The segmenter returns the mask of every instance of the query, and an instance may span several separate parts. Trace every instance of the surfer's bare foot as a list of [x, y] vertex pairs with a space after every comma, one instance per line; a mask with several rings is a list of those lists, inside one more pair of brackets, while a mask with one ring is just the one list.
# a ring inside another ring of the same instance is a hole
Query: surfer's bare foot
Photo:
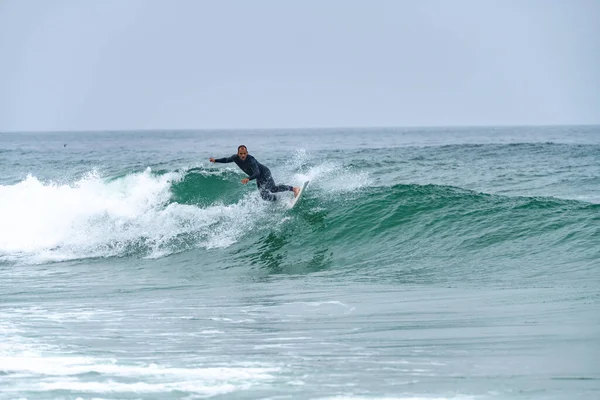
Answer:
[[294, 197], [297, 197], [300, 191], [300, 187], [293, 187]]

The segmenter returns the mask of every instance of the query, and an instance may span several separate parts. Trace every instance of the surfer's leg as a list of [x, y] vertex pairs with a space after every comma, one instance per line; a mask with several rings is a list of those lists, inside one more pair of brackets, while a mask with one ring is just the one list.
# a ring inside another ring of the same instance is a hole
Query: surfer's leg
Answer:
[[271, 177], [270, 181], [269, 183], [269, 179], [263, 180], [257, 180], [257, 185], [260, 194], [263, 199], [269, 201], [274, 201], [277, 199], [275, 195], [271, 193], [270, 189], [274, 183]]
[[297, 197], [299, 193], [300, 189], [299, 187], [295, 187], [287, 185], [277, 185], [275, 186], [270, 188], [270, 191], [274, 193], [280, 192], [291, 191], [294, 193], [294, 197]]
[[278, 192], [293, 191], [293, 186], [285, 185], [276, 185], [272, 187], [271, 186], [270, 191], [274, 193]]
[[272, 193], [275, 193], [288, 191], [292, 191], [295, 189], [291, 186], [287, 185], [276, 185], [271, 175], [269, 175], [263, 179], [261, 183], [264, 187]]
[[276, 196], [269, 191], [267, 190], [262, 190], [258, 189], [260, 190], [260, 194], [264, 201], [265, 200], [270, 201], [274, 201], [277, 199]]

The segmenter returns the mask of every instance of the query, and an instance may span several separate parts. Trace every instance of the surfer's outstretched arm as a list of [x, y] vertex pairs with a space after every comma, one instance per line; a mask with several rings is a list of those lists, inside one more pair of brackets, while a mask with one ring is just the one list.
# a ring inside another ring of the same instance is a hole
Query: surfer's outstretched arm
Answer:
[[209, 157], [209, 161], [213, 163], [229, 163], [234, 161], [234, 157], [237, 155], [233, 155], [229, 157], [220, 158], [216, 159], [211, 157], [210, 159]]

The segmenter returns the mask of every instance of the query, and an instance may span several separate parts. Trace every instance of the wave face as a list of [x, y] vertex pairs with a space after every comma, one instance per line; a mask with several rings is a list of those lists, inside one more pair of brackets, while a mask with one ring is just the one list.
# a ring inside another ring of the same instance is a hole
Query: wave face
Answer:
[[[410, 184], [378, 185], [359, 169], [327, 162], [287, 176], [294, 182], [310, 179], [311, 183], [300, 205], [291, 211], [286, 204], [292, 194], [283, 193], [281, 201], [274, 203], [262, 202], [252, 183], [247, 186], [240, 185], [241, 174], [231, 168], [194, 168], [188, 171], [147, 170], [104, 179], [95, 171], [70, 184], [45, 183], [30, 175], [17, 184], [0, 187], [0, 219], [7, 222], [0, 232], [0, 258], [6, 262], [42, 262], [105, 257], [130, 257], [157, 258], [188, 251], [221, 251], [224, 258], [244, 262], [272, 273], [287, 272], [291, 273], [330, 270], [369, 275], [377, 271], [390, 278], [397, 275], [408, 281], [468, 280], [507, 276], [514, 277], [510, 272], [528, 276], [540, 274], [550, 267], [566, 271], [592, 265], [600, 256], [597, 242], [600, 235], [598, 204], [548, 197], [507, 196], [483, 193], [451, 186]], [[527, 267], [522, 269], [515, 259], [526, 260]], [[238, 255], [239, 246], [249, 250]]]

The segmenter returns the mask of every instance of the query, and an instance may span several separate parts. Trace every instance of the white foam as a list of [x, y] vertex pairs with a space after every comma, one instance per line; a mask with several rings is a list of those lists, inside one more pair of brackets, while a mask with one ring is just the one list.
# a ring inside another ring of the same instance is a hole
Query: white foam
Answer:
[[260, 199], [257, 192], [250, 193], [237, 203], [230, 205], [218, 204], [202, 208], [198, 206], [169, 203], [171, 195], [171, 185], [183, 178], [183, 173], [171, 173], [155, 176], [148, 167], [144, 172], [133, 174], [111, 181], [106, 181], [94, 172], [70, 185], [42, 182], [32, 175], [16, 185], [0, 187], [0, 259], [34, 262], [59, 261], [79, 258], [116, 256], [124, 254], [132, 245], [145, 250], [147, 257], [156, 258], [182, 250], [179, 239], [182, 235], [192, 239], [197, 247], [218, 248], [230, 246], [257, 223], [257, 217], [265, 215], [269, 205]]
[[334, 300], [330, 301], [326, 301], [304, 302], [297, 302], [301, 304], [306, 304], [310, 306], [315, 306], [317, 307], [323, 305], [338, 305], [346, 308], [350, 308], [348, 305], [342, 302]]
[[600, 195], [574, 195], [570, 196], [566, 195], [558, 195], [557, 198], [561, 198], [569, 200], [574, 200], [591, 203], [596, 204], [600, 204]]
[[329, 193], [350, 192], [372, 184], [371, 176], [368, 173], [346, 166], [341, 162], [327, 160], [323, 161], [304, 149], [297, 149], [284, 165], [280, 171], [274, 171], [274, 176], [282, 176], [275, 181], [282, 181], [297, 186], [308, 180], [311, 182], [309, 188], [319, 188], [322, 192]]
[[342, 307], [346, 309], [346, 313], [350, 313], [354, 311], [356, 307], [350, 306], [342, 302], [334, 300], [330, 300], [332, 301], [324, 301], [302, 302], [295, 302], [283, 303], [286, 305], [291, 305], [295, 304], [304, 305], [311, 307], [317, 307], [333, 305]]
[[[128, 383], [124, 383], [112, 381], [100, 382], [89, 382], [69, 380], [60, 380], [51, 382], [40, 382], [33, 384], [27, 386], [26, 390], [30, 392], [35, 391], [42, 392], [58, 390], [82, 392], [95, 393], [160, 393], [176, 391], [187, 392], [200, 395], [208, 396], [212, 396], [229, 393], [240, 390], [246, 390], [254, 386], [250, 383], [225, 383], [217, 384], [213, 383], [207, 384], [196, 381], [186, 381], [166, 383], [148, 383], [144, 382]], [[25, 388], [17, 388], [13, 391], [20, 391]]]
[[43, 355], [31, 350], [17, 355], [0, 355], [0, 371], [7, 373], [23, 373], [47, 376], [72, 376], [94, 372], [111, 376], [144, 378], [151, 377], [166, 377], [186, 379], [227, 380], [240, 379], [244, 380], [251, 379], [272, 379], [271, 373], [279, 370], [275, 368], [256, 367], [250, 368], [224, 367], [202, 368], [185, 368], [163, 367], [153, 364], [144, 366], [124, 365], [112, 362], [97, 360], [93, 358], [72, 356], [68, 357]]
[[[16, 356], [0, 356], [0, 371], [9, 375], [24, 377], [35, 377], [37, 382], [21, 381], [28, 391], [38, 391], [63, 390], [96, 393], [123, 393], [127, 392], [146, 393], [181, 391], [204, 395], [214, 395], [228, 393], [239, 390], [245, 390], [260, 383], [274, 379], [273, 372], [277, 372], [278, 368], [252, 367], [174, 368], [151, 365], [144, 366], [122, 365], [115, 363], [103, 363], [88, 357], [48, 357], [33, 353], [23, 354]], [[88, 379], [80, 380], [77, 375], [96, 373], [103, 375], [101, 382]], [[113, 379], [124, 377], [137, 380], [137, 382], [129, 383], [118, 382]], [[24, 388], [17, 385], [9, 389], [17, 392], [24, 390]], [[106, 377], [113, 378], [106, 381]]]
[[312, 167], [304, 173], [298, 173], [294, 175], [294, 179], [298, 182], [303, 182], [307, 180], [311, 181], [311, 186], [317, 186], [328, 192], [351, 192], [371, 185], [371, 179], [368, 173], [361, 171], [355, 171], [348, 167], [331, 162], [326, 162]]
[[249, 319], [242, 319], [236, 320], [228, 318], [218, 317], [212, 317], [208, 319], [210, 319], [215, 321], [219, 321], [231, 323], [235, 324], [246, 323], [255, 323], [256, 321], [257, 320]]
[[[203, 367], [189, 368], [166, 367], [154, 364], [146, 365], [123, 365], [114, 360], [102, 360], [91, 357], [51, 355], [53, 349], [47, 347], [42, 354], [39, 350], [46, 347], [28, 343], [21, 343], [13, 337], [12, 345], [0, 349], [0, 372], [15, 378], [19, 377], [18, 383], [9, 388], [3, 388], [4, 391], [21, 392], [25, 390], [29, 392], [59, 390], [99, 393], [151, 393], [181, 391], [203, 395], [214, 395], [228, 393], [239, 390], [243, 390], [274, 379], [273, 373], [278, 372], [279, 368], [260, 366]], [[89, 376], [83, 379], [78, 376], [91, 373], [100, 374], [101, 378], [95, 380]], [[124, 378], [135, 381], [128, 383], [120, 382]], [[31, 383], [31, 378], [35, 378], [35, 382]]]
[[[241, 362], [223, 366], [200, 365], [187, 363], [181, 366], [140, 363], [124, 363], [116, 359], [73, 354], [69, 350], [43, 343], [38, 339], [23, 335], [23, 330], [10, 321], [14, 313], [0, 315], [0, 377], [3, 382], [12, 382], [0, 390], [6, 396], [12, 394], [14, 398], [25, 392], [36, 392], [45, 393], [49, 391], [60, 390], [100, 394], [131, 393], [163, 393], [176, 391], [188, 393], [193, 396], [211, 396], [244, 390], [272, 382], [281, 368], [269, 364]], [[45, 311], [42, 309], [31, 309], [31, 313]]]
[[157, 177], [151, 175], [149, 169], [143, 173], [130, 175], [112, 182], [104, 182], [96, 173], [92, 173], [71, 185], [58, 185], [52, 182], [44, 184], [31, 175], [21, 182], [13, 186], [0, 186], [0, 219], [7, 222], [0, 231], [0, 251], [5, 253], [20, 252], [35, 252], [67, 244], [75, 246], [82, 242], [89, 243], [90, 235], [101, 233], [89, 228], [111, 222], [115, 228], [126, 228], [127, 223], [142, 216], [151, 209], [167, 201], [170, 195], [168, 187], [175, 174], [169, 174]]

